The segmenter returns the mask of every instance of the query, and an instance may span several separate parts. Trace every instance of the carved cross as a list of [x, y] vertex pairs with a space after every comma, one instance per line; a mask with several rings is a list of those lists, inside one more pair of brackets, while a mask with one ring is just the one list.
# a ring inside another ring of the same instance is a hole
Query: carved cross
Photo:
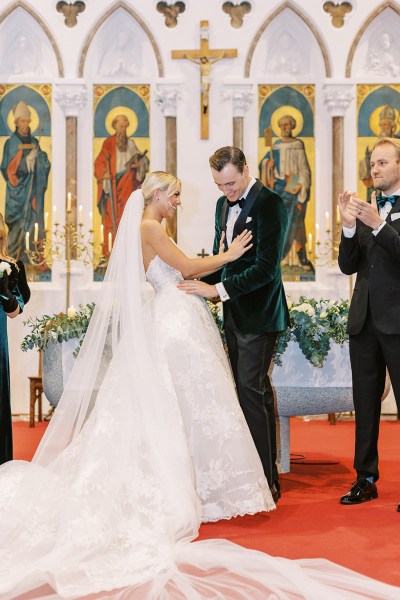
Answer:
[[214, 63], [224, 58], [232, 58], [237, 57], [237, 49], [209, 49], [209, 32], [208, 21], [200, 21], [200, 50], [172, 50], [172, 59], [187, 59], [200, 66], [201, 98], [201, 139], [208, 139], [209, 135], [209, 93], [211, 82], [211, 68]]
[[204, 247], [200, 253], [197, 253], [197, 257], [198, 256], [203, 258], [209, 256], [209, 254], [205, 252], [205, 251]]

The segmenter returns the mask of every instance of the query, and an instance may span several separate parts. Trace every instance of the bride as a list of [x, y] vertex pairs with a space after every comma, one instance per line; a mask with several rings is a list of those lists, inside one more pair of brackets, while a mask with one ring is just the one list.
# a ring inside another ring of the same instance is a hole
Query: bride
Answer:
[[[202, 300], [176, 290], [180, 269], [188, 276], [216, 268], [247, 249], [249, 236], [239, 239], [231, 252], [204, 259], [187, 259], [167, 237], [161, 225], [162, 218], [172, 214], [179, 203], [179, 182], [173, 177], [158, 173], [150, 175], [140, 190], [133, 193], [125, 209], [108, 268], [88, 331], [57, 410], [31, 463], [12, 461], [0, 467], [0, 599], [42, 599], [75, 598], [124, 600], [245, 599], [251, 600], [284, 599], [397, 598], [399, 590], [323, 560], [287, 560], [248, 550], [224, 540], [194, 541], [202, 518], [208, 520], [274, 508], [257, 457], [234, 398], [230, 376], [213, 323]], [[147, 278], [155, 290], [155, 299], [149, 297]]]

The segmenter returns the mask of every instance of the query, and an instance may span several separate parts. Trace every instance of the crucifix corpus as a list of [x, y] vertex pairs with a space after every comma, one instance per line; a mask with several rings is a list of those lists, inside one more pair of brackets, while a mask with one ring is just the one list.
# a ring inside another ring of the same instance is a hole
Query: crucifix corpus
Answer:
[[224, 58], [232, 58], [237, 57], [237, 49], [209, 49], [209, 30], [208, 21], [200, 21], [200, 50], [172, 50], [172, 59], [187, 59], [200, 66], [201, 99], [201, 139], [209, 139], [209, 93], [211, 82], [211, 68], [214, 63]]

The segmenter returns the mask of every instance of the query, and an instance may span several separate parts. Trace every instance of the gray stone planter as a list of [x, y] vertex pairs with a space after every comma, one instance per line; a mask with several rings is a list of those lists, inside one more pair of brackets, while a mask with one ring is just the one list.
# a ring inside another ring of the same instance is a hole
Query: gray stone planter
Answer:
[[61, 397], [65, 385], [75, 360], [73, 353], [79, 344], [79, 340], [73, 339], [66, 342], [60, 343], [56, 341], [50, 341], [43, 352], [42, 374], [43, 382], [43, 387], [44, 393], [51, 406], [56, 407]]

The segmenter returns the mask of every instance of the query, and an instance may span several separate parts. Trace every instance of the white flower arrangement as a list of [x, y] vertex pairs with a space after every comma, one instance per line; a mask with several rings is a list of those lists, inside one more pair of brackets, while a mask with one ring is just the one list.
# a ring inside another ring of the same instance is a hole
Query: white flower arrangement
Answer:
[[327, 356], [332, 342], [342, 345], [349, 340], [346, 331], [349, 304], [348, 300], [342, 300], [336, 301], [323, 299], [319, 300], [312, 298], [300, 297], [298, 302], [288, 301], [291, 323], [289, 328], [278, 336], [274, 360], [275, 364], [282, 365], [282, 356], [289, 342], [296, 341], [305, 357], [316, 367], [322, 367]]
[[8, 273], [6, 274], [9, 275], [10, 275], [11, 271], [11, 267], [10, 264], [4, 261], [1, 261], [0, 264], [0, 277], [3, 277], [4, 272]]

